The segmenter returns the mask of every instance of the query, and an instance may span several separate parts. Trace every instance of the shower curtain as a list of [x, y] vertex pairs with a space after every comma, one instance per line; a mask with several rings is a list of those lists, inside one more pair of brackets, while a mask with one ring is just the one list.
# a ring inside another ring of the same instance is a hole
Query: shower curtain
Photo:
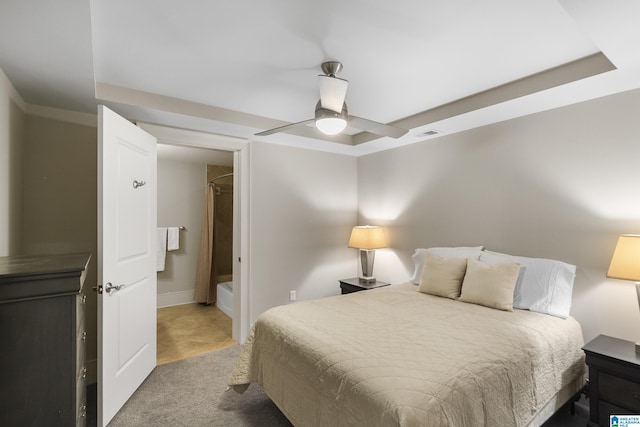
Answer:
[[216, 303], [216, 288], [218, 283], [232, 280], [233, 264], [232, 260], [233, 238], [233, 186], [228, 184], [207, 185], [206, 204], [203, 219], [199, 257], [196, 278], [195, 298], [197, 302], [208, 304]]
[[215, 263], [214, 245], [215, 205], [215, 190], [214, 185], [207, 185], [206, 202], [203, 218], [201, 238], [197, 272], [196, 275], [195, 300], [200, 303], [211, 304], [216, 302], [217, 269]]

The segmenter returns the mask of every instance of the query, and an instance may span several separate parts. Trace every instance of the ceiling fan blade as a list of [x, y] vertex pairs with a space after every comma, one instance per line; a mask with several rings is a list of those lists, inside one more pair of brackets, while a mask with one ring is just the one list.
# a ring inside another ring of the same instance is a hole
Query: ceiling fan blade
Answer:
[[348, 81], [340, 78], [323, 75], [319, 75], [318, 80], [321, 104], [323, 108], [331, 110], [338, 113], [342, 111], [348, 85]]
[[284, 131], [285, 130], [293, 127], [300, 126], [312, 123], [316, 122], [315, 121], [315, 119], [309, 119], [304, 121], [293, 123], [261, 132], [255, 134], [255, 136], [265, 136]]
[[348, 125], [364, 131], [393, 138], [399, 138], [406, 134], [409, 130], [390, 125], [381, 123], [359, 117], [355, 116], [349, 115]]

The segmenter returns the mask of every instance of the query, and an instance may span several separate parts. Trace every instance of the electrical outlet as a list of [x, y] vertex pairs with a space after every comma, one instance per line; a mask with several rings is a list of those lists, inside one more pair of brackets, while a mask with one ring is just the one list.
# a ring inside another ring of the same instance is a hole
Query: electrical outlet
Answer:
[[292, 301], [296, 301], [296, 292], [295, 290], [291, 290], [289, 296], [289, 300]]

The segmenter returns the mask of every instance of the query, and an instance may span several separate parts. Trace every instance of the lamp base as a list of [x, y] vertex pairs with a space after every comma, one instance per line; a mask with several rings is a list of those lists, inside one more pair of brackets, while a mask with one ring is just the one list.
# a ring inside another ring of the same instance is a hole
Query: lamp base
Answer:
[[360, 249], [361, 266], [362, 270], [362, 276], [359, 277], [359, 281], [362, 283], [374, 283], [376, 280], [376, 278], [372, 276], [375, 257], [375, 250]]

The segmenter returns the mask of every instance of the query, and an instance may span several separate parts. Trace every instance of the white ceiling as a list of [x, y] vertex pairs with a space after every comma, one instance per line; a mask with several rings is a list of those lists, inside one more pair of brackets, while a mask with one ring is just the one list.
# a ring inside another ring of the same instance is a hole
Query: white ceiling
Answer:
[[[445, 134], [639, 87], [640, 2], [591, 0], [494, 0], [487, 1], [365, 0], [240, 0], [236, 1], [168, 0], [3, 0], [0, 6], [0, 66], [27, 103], [84, 112], [95, 112], [97, 103], [105, 103], [129, 119], [258, 140], [358, 155], [427, 139], [422, 132], [435, 128]], [[340, 76], [350, 81], [346, 100], [351, 114], [411, 129], [400, 141], [351, 131], [341, 137], [329, 138], [309, 127], [294, 132], [259, 138], [252, 136], [258, 131], [311, 118], [318, 97], [316, 76], [321, 73], [320, 64], [327, 59], [338, 59], [345, 66]]]

